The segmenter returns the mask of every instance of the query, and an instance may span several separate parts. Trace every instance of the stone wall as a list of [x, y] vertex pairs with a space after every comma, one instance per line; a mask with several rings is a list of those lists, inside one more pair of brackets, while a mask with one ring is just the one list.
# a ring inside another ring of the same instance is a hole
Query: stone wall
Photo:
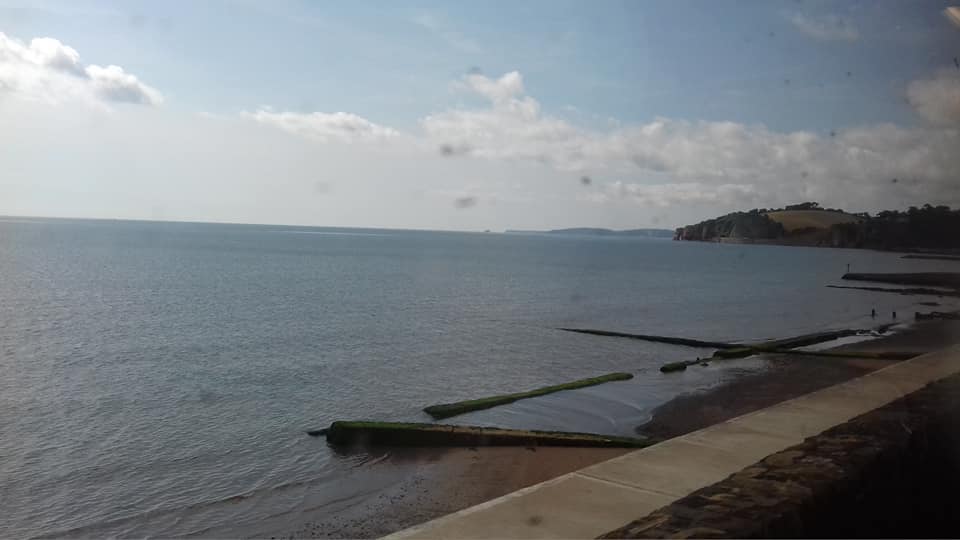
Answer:
[[960, 537], [960, 497], [956, 492], [960, 482], [960, 375], [936, 383], [767, 458], [715, 484], [698, 491], [621, 528], [605, 534], [602, 538], [679, 538], [848, 537]]

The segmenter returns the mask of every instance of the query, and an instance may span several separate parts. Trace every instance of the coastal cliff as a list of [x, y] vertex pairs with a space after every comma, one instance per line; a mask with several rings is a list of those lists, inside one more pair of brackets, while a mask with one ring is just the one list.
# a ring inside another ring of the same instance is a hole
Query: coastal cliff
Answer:
[[786, 232], [783, 226], [757, 210], [753, 210], [749, 212], [737, 212], [676, 229], [674, 240], [718, 241], [722, 239], [737, 240], [774, 240], [784, 237]]
[[946, 206], [935, 206], [912, 207], [906, 211], [883, 211], [873, 215], [866, 213], [851, 214], [838, 209], [825, 209], [813, 201], [778, 209], [755, 209], [745, 212], [736, 212], [676, 229], [673, 239], [699, 241], [753, 243], [917, 251], [938, 250], [959, 250], [960, 246], [960, 210], [952, 210]]

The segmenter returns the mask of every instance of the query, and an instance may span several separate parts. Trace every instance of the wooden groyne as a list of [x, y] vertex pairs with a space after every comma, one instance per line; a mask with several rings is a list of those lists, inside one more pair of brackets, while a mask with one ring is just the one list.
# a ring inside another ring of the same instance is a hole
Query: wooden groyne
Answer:
[[613, 381], [630, 380], [633, 374], [617, 372], [557, 385], [549, 386], [523, 392], [500, 395], [458, 402], [428, 406], [422, 410], [435, 419], [443, 419], [473, 411], [486, 409], [520, 400], [544, 395], [556, 392], [586, 387]]
[[865, 281], [902, 285], [906, 285], [934, 287], [960, 287], [960, 273], [948, 272], [921, 272], [919, 273], [846, 273], [840, 278], [844, 280]]
[[778, 350], [787, 350], [834, 340], [857, 334], [857, 330], [849, 329], [839, 330], [806, 334], [789, 338], [767, 341], [725, 350], [719, 350], [714, 353], [714, 357], [727, 359], [736, 358], [741, 358], [764, 352], [774, 352]]
[[[834, 340], [858, 334], [859, 330], [845, 329], [840, 330], [821, 332], [739, 346], [715, 351], [712, 358], [681, 361], [673, 362], [665, 364], [660, 367], [660, 372], [667, 373], [685, 370], [689, 366], [700, 364], [706, 365], [711, 360], [717, 360], [743, 358], [757, 354], [766, 353], [773, 353], [818, 354], [791, 350], [796, 348]], [[885, 330], [888, 324], [878, 328], [878, 330]], [[903, 359], [898, 357], [893, 359]]]
[[948, 312], [944, 312], [932, 311], [934, 312], [927, 313], [915, 312], [915, 320], [934, 320], [938, 319], [945, 320], [960, 320], [960, 311]]
[[[781, 348], [757, 348], [752, 354], [764, 353], [769, 354], [778, 354], [838, 358], [861, 359], [892, 360], [906, 360], [918, 355], [914, 352], [890, 351], [864, 352], [829, 351], [810, 351]], [[659, 371], [666, 373], [682, 371], [696, 364], [707, 365], [709, 361], [702, 359], [673, 362], [662, 365]]]
[[[559, 328], [559, 330], [602, 336], [634, 339], [703, 348], [715, 348], [712, 359], [727, 359], [742, 358], [761, 353], [780, 352], [796, 348], [829, 341], [857, 334], [858, 330], [848, 329], [813, 333], [781, 339], [749, 344], [743, 344], [654, 335], [634, 334], [612, 331], [590, 329], [568, 328]], [[692, 365], [705, 364], [707, 359], [699, 359], [673, 362], [662, 365], [659, 370], [665, 373], [681, 371]]]
[[573, 328], [557, 328], [563, 331], [587, 334], [600, 336], [625, 338], [687, 346], [701, 348], [706, 348], [725, 349], [738, 347], [741, 345], [724, 342], [708, 341], [679, 337], [652, 335], [636, 334], [602, 330]]
[[939, 260], [960, 261], [960, 256], [947, 255], [941, 254], [910, 254], [900, 257], [906, 259], [918, 259], [935, 260]]
[[659, 369], [662, 373], [667, 373], [685, 370], [687, 367], [698, 364], [706, 365], [707, 361], [700, 359], [690, 360], [673, 362], [662, 365]]
[[952, 290], [927, 288], [923, 287], [890, 288], [862, 286], [851, 286], [825, 285], [829, 288], [861, 290], [875, 292], [885, 292], [906, 295], [929, 295], [943, 297], [960, 297], [960, 291]]
[[657, 442], [652, 440], [584, 433], [505, 429], [488, 427], [411, 423], [376, 422], [370, 421], [334, 421], [326, 431], [327, 441], [334, 445], [367, 445], [445, 447], [510, 446], [520, 446], [531, 447], [540, 446], [638, 448], [648, 446]]
[[863, 359], [890, 360], [906, 360], [918, 356], [918, 352], [898, 351], [877, 351], [873, 352], [863, 351], [858, 352], [848, 351], [808, 351], [792, 349], [782, 349], [768, 352], [779, 354], [797, 355], [834, 358]]

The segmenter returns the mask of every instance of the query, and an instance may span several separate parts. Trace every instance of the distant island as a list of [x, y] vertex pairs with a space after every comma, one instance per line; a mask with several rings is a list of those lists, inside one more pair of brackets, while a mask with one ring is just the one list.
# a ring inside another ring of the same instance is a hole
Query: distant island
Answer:
[[743, 243], [757, 243], [912, 251], [954, 251], [960, 249], [960, 210], [952, 210], [947, 206], [910, 207], [907, 211], [883, 211], [873, 215], [866, 213], [848, 213], [840, 209], [824, 208], [815, 202], [806, 202], [779, 209], [755, 209], [745, 212], [736, 212], [676, 229], [674, 240]]
[[647, 228], [641, 229], [619, 230], [614, 230], [602, 228], [566, 228], [564, 229], [558, 229], [542, 231], [534, 230], [506, 230], [505, 233], [524, 234], [549, 234], [566, 235], [589, 236], [622, 236], [656, 238], [674, 238], [675, 231], [668, 229], [653, 229]]

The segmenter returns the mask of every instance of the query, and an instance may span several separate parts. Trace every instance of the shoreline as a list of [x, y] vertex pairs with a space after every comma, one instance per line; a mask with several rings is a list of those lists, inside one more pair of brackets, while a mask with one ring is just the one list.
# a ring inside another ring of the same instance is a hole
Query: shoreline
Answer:
[[[653, 410], [651, 420], [635, 429], [638, 435], [668, 438], [678, 436], [717, 423], [860, 376], [901, 361], [860, 358], [833, 358], [799, 354], [762, 354], [769, 368], [755, 373], [748, 373], [702, 392], [680, 395]], [[960, 321], [935, 320], [911, 322], [909, 326], [887, 336], [841, 345], [823, 350], [833, 352], [857, 353], [888, 353], [892, 351], [905, 351], [919, 355], [960, 342]]]
[[[410, 467], [412, 473], [372, 500], [363, 501], [344, 510], [299, 516], [292, 528], [289, 518], [270, 523], [254, 537], [325, 538], [347, 537], [376, 538], [463, 509], [590, 465], [628, 453], [632, 449], [479, 447], [475, 448], [387, 448], [386, 466]], [[636, 435], [671, 438], [795, 397], [860, 376], [899, 361], [852, 358], [829, 358], [801, 355], [762, 354], [766, 367], [760, 371], [742, 371], [734, 367], [728, 379], [706, 390], [676, 396], [653, 410], [648, 421], [635, 427]], [[910, 351], [922, 354], [960, 341], [960, 321], [935, 320], [913, 322], [894, 333], [874, 339], [839, 345], [825, 350], [848, 352]]]

